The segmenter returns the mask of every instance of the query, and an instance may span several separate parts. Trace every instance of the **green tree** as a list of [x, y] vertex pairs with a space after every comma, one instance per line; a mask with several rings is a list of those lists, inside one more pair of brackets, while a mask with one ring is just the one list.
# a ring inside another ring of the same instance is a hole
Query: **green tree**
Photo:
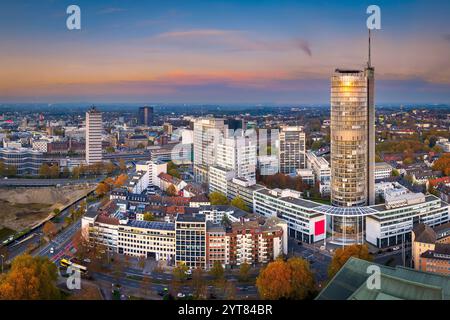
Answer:
[[215, 280], [222, 280], [224, 277], [224, 269], [222, 265], [219, 261], [215, 261], [212, 268], [210, 270], [209, 274], [215, 278]]
[[244, 281], [245, 282], [249, 280], [249, 273], [251, 268], [250, 264], [244, 262], [240, 265], [239, 276], [240, 281]]
[[45, 164], [42, 164], [39, 170], [39, 176], [43, 178], [47, 178], [50, 177], [50, 168], [48, 164], [44, 163]]
[[219, 192], [214, 192], [210, 193], [209, 198], [212, 206], [213, 205], [228, 205], [229, 203], [227, 197], [223, 194]]
[[399, 171], [397, 169], [393, 169], [391, 173], [392, 178], [393, 177], [396, 177], [400, 175]]
[[197, 268], [193, 270], [192, 278], [192, 282], [193, 294], [196, 300], [197, 299], [206, 299], [207, 295], [207, 286], [203, 276], [203, 271], [201, 268]]
[[148, 212], [146, 213], [145, 213], [143, 218], [145, 222], [146, 221], [154, 221], [155, 219], [154, 215], [152, 213]]
[[233, 199], [230, 204], [235, 207], [241, 209], [241, 210], [249, 212], [250, 211], [248, 207], [242, 198], [238, 196]]
[[187, 271], [190, 269], [185, 265], [187, 264], [180, 262], [182, 263], [178, 263], [178, 264], [175, 268], [174, 267], [172, 272], [173, 274], [173, 280], [181, 282], [187, 280]]

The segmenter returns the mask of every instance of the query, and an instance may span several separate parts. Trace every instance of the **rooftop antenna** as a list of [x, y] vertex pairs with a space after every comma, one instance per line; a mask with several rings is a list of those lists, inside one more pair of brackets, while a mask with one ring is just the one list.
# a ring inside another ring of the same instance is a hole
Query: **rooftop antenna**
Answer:
[[371, 68], [371, 29], [368, 29], [369, 33], [368, 40], [368, 60], [367, 65], [368, 63], [368, 68]]

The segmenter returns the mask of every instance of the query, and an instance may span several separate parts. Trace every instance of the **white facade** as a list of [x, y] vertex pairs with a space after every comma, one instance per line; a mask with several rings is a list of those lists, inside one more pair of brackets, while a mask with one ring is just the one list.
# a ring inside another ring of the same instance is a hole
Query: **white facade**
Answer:
[[278, 156], [274, 155], [267, 155], [265, 156], [259, 156], [258, 159], [258, 168], [261, 175], [274, 175], [278, 173], [279, 171], [279, 161]]
[[137, 171], [128, 179], [126, 187], [130, 193], [139, 194], [143, 192], [148, 188], [149, 184], [149, 175], [148, 171]]
[[307, 168], [308, 168], [312, 169], [315, 175], [316, 182], [317, 181], [318, 181], [322, 184], [329, 184], [331, 179], [331, 169], [329, 163], [324, 157], [320, 157], [316, 156], [314, 152], [310, 151], [306, 153], [307, 163]]
[[194, 164], [194, 177], [196, 182], [203, 183], [208, 183], [208, 167], [214, 164], [215, 160], [215, 151], [220, 138], [224, 137], [226, 130], [225, 120], [217, 118], [199, 118], [194, 121]]
[[235, 172], [218, 166], [211, 166], [209, 169], [209, 192], [219, 192], [226, 196], [227, 194], [227, 182], [235, 177]]
[[86, 113], [86, 163], [89, 165], [95, 163], [102, 162], [102, 113], [93, 108]]
[[382, 163], [375, 163], [375, 170], [374, 172], [375, 176], [375, 180], [379, 180], [390, 177], [392, 173], [393, 167], [390, 165], [384, 162], [380, 162]]
[[296, 170], [305, 168], [305, 143], [306, 139], [303, 127], [299, 126], [282, 126], [279, 135], [279, 154], [280, 172], [286, 174], [291, 174], [296, 172]]
[[256, 179], [256, 166], [257, 150], [256, 139], [252, 139], [251, 137], [239, 136], [232, 136], [234, 137], [223, 138], [217, 146], [215, 158], [215, 164], [218, 166], [230, 171], [234, 171], [236, 177], [244, 178], [251, 181]]
[[136, 164], [136, 171], [144, 171], [148, 172], [148, 184], [151, 185], [160, 186], [160, 180], [157, 176], [161, 173], [167, 173], [167, 163], [159, 161], [143, 161]]

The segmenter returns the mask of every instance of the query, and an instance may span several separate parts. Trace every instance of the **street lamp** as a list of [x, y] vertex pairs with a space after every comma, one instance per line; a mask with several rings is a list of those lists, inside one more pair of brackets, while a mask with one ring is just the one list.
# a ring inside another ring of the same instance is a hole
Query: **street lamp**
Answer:
[[3, 261], [5, 256], [2, 254], [0, 255], [1, 259], [1, 272], [2, 274], [4, 270], [3, 269]]

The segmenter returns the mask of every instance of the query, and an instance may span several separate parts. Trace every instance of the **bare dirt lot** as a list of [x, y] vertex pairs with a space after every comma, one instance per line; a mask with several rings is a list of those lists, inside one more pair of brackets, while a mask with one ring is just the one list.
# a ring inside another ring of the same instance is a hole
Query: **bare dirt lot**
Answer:
[[18, 231], [28, 228], [43, 220], [53, 213], [54, 208], [60, 209], [80, 198], [93, 189], [82, 186], [65, 186], [67, 187], [27, 188], [20, 188], [12, 189], [0, 188], [0, 229], [4, 227]]

